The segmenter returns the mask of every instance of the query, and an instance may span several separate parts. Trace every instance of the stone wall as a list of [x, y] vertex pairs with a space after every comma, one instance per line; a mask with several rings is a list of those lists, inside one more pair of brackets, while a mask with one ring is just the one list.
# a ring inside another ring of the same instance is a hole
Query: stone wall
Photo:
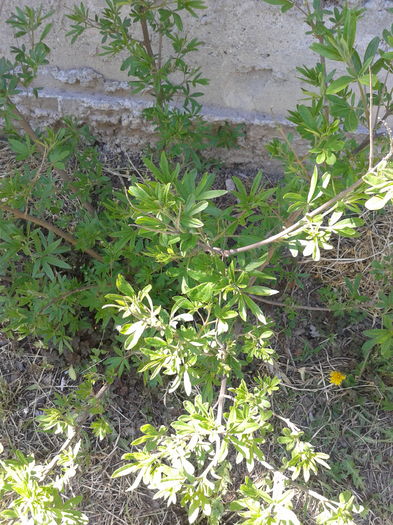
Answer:
[[[245, 124], [245, 134], [239, 150], [230, 153], [233, 162], [269, 163], [262, 146], [276, 134], [278, 126], [288, 127], [285, 117], [287, 110], [295, 106], [301, 95], [295, 68], [298, 64], [312, 65], [315, 59], [309, 50], [310, 40], [305, 34], [306, 27], [295, 9], [283, 14], [278, 9], [259, 0], [206, 0], [208, 7], [197, 19], [189, 17], [186, 25], [188, 33], [204, 41], [205, 45], [193, 56], [194, 63], [202, 66], [203, 75], [211, 79], [203, 100], [205, 118], [214, 121], [227, 121]], [[31, 97], [21, 97], [20, 103], [35, 122], [42, 125], [56, 121], [62, 115], [73, 114], [90, 124], [95, 132], [100, 133], [107, 139], [135, 149], [152, 140], [152, 130], [140, 117], [140, 111], [148, 103], [147, 99], [130, 96], [125, 76], [119, 70], [120, 60], [99, 56], [100, 36], [95, 31], [86, 32], [72, 47], [65, 36], [70, 24], [66, 16], [74, 4], [74, 0], [31, 0], [29, 6], [43, 5], [55, 11], [55, 26], [48, 41], [52, 50], [50, 64], [41, 71], [37, 84], [44, 87], [37, 102]], [[385, 27], [393, 22], [393, 16], [387, 14], [385, 8], [392, 5], [392, 0], [353, 0], [352, 3], [364, 5], [367, 10], [359, 29], [359, 45], [361, 50], [373, 36], [380, 34]], [[15, 0], [0, 0], [0, 55], [8, 55], [13, 33], [5, 21], [15, 5]], [[93, 13], [104, 5], [104, 0], [85, 0], [85, 4]]]

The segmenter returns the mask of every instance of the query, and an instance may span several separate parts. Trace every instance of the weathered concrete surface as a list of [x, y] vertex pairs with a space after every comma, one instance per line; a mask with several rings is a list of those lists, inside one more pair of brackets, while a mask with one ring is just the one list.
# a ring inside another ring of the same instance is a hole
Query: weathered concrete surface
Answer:
[[[268, 162], [262, 145], [278, 134], [277, 126], [286, 126], [285, 117], [287, 109], [294, 107], [301, 95], [295, 69], [297, 65], [312, 65], [315, 61], [309, 49], [309, 37], [305, 36], [306, 28], [295, 9], [282, 15], [278, 9], [259, 0], [207, 0], [208, 7], [198, 19], [187, 18], [187, 32], [206, 43], [192, 58], [193, 62], [201, 66], [204, 75], [210, 79], [210, 84], [205, 90], [204, 113], [209, 120], [219, 122], [224, 120], [245, 124], [245, 135], [241, 142], [241, 149], [231, 153], [232, 161], [261, 163], [261, 156]], [[55, 11], [55, 26], [48, 41], [52, 49], [50, 64], [41, 71], [37, 84], [44, 87], [38, 101], [31, 97], [21, 97], [19, 101], [35, 123], [43, 125], [58, 120], [62, 115], [73, 114], [90, 124], [94, 131], [129, 147], [137, 148], [153, 139], [152, 129], [140, 117], [141, 109], [149, 103], [148, 99], [132, 97], [124, 75], [119, 70], [120, 59], [97, 56], [100, 50], [100, 37], [97, 32], [87, 31], [72, 47], [65, 35], [71, 23], [66, 17], [74, 2], [70, 0], [32, 0], [29, 5], [42, 5]], [[353, 0], [352, 2], [366, 7], [367, 11], [359, 30], [359, 43], [361, 50], [372, 37], [381, 33], [384, 27], [392, 23], [393, 17], [384, 10], [393, 4], [391, 0]], [[0, 55], [8, 55], [12, 34], [11, 28], [4, 22], [15, 6], [15, 0], [0, 0]], [[104, 0], [84, 0], [93, 14], [104, 5]]]

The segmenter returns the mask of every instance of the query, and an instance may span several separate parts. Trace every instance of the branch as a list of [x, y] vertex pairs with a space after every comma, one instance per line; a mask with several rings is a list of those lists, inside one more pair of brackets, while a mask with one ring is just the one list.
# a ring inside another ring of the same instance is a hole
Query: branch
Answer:
[[[304, 226], [305, 215], [300, 220], [276, 234], [265, 239], [249, 245], [233, 249], [226, 250], [222, 250], [219, 248], [214, 248], [212, 249], [225, 257], [239, 253], [246, 252], [278, 241], [297, 230], [301, 230]], [[358, 188], [363, 183], [363, 179], [361, 178], [349, 187], [341, 192], [336, 196], [317, 208], [307, 215], [307, 217], [313, 217], [317, 215], [321, 212], [332, 206]]]
[[[225, 250], [223, 250], [217, 247], [212, 247], [211, 250], [225, 257], [253, 250], [279, 241], [290, 234], [294, 235], [300, 232], [305, 226], [304, 222], [307, 218], [311, 218], [332, 207], [338, 202], [346, 197], [363, 184], [363, 176], [349, 187], [342, 191], [334, 197], [303, 217], [293, 224], [276, 234], [267, 238], [252, 244], [237, 248]], [[371, 169], [367, 172], [370, 173], [375, 172], [393, 155], [393, 142], [391, 139], [390, 144], [390, 149], [387, 155]]]
[[141, 18], [140, 20], [143, 36], [143, 42], [146, 50], [150, 58], [152, 59], [154, 64], [154, 68], [156, 68], [153, 49], [152, 48], [150, 40], [149, 32], [146, 20], [145, 18]]
[[62, 238], [70, 244], [74, 246], [79, 250], [89, 255], [93, 258], [101, 262], [105, 262], [104, 261], [103, 257], [94, 250], [89, 248], [83, 248], [77, 247], [78, 242], [76, 238], [52, 224], [47, 221], [41, 219], [20, 211], [14, 208], [8, 206], [4, 204], [0, 204], [0, 209], [4, 210], [18, 218], [31, 222], [40, 226], [44, 228], [49, 231], [51, 231], [57, 235]]
[[329, 499], [313, 490], [311, 490], [304, 486], [300, 483], [292, 480], [285, 475], [279, 470], [274, 467], [270, 464], [265, 461], [261, 461], [261, 464], [268, 470], [278, 475], [286, 482], [300, 490], [304, 493], [319, 501], [333, 510], [337, 510], [337, 507]]
[[369, 67], [369, 91], [370, 89], [369, 96], [369, 141], [370, 145], [369, 154], [369, 170], [372, 170], [374, 149], [373, 138], [373, 97], [372, 80], [371, 67]]
[[227, 382], [227, 378], [228, 377], [224, 376], [221, 381], [220, 392], [219, 392], [217, 412], [216, 419], [216, 423], [218, 426], [221, 425], [222, 421], [223, 411], [225, 400], [226, 388]]
[[[361, 151], [369, 145], [370, 141], [370, 133], [358, 146], [351, 151], [350, 152], [351, 155], [355, 155]], [[379, 120], [384, 121], [393, 113], [390, 111], [386, 111], [384, 115], [384, 116]], [[375, 128], [372, 135], [372, 136], [374, 140], [377, 136], [377, 129]]]
[[70, 296], [93, 288], [95, 286], [93, 285], [86, 285], [86, 286], [70, 290], [62, 294], [48, 302], [47, 304], [42, 307], [38, 313], [39, 314], [43, 313], [43, 312], [53, 304], [54, 304]]
[[274, 306], [284, 307], [296, 309], [300, 310], [319, 311], [323, 311], [330, 312], [333, 310], [332, 309], [325, 307], [316, 307], [303, 305], [299, 305], [293, 304], [294, 305], [284, 303], [282, 302], [270, 300], [263, 297], [253, 295], [249, 295], [252, 299], [267, 304]]

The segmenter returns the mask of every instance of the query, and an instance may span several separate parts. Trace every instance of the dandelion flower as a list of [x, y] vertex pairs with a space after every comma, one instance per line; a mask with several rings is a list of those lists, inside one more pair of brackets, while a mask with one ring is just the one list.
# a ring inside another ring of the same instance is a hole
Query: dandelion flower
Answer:
[[346, 379], [346, 375], [339, 371], [331, 371], [330, 374], [330, 383], [335, 385], [340, 386], [342, 382]]

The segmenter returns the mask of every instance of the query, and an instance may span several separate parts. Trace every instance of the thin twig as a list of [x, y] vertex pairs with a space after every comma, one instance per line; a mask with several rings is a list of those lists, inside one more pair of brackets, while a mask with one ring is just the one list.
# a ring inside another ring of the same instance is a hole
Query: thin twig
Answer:
[[[323, 258], [321, 257], [318, 262], [332, 262], [336, 264], [346, 264], [359, 262], [363, 262], [367, 260], [374, 259], [378, 256], [386, 253], [389, 248], [393, 245], [393, 243], [387, 243], [385, 247], [381, 250], [371, 255], [366, 257], [356, 258]], [[315, 263], [315, 261], [311, 259], [303, 259], [297, 262], [301, 264]]]
[[223, 413], [224, 403], [225, 405], [227, 378], [228, 377], [224, 376], [221, 381], [220, 391], [219, 393], [217, 411], [216, 419], [216, 423], [218, 426], [221, 425]]
[[283, 481], [289, 482], [293, 486], [294, 486], [303, 492], [316, 499], [333, 510], [336, 510], [336, 507], [324, 496], [320, 494], [315, 491], [308, 489], [300, 483], [292, 480], [283, 474], [280, 470], [276, 469], [270, 464], [265, 461], [261, 461], [261, 464], [268, 470], [272, 472], [277, 473], [285, 480]]
[[301, 170], [305, 175], [306, 180], [308, 181], [310, 180], [310, 176], [307, 171], [302, 161], [299, 157], [295, 149], [291, 143], [289, 141], [287, 136], [284, 132], [280, 126], [279, 131], [279, 132], [285, 142], [292, 152], [295, 158], [297, 164], [300, 166]]
[[26, 198], [25, 209], [25, 211], [27, 214], [29, 202], [31, 198], [31, 194], [36, 183], [39, 179], [41, 175], [45, 162], [47, 158], [47, 148], [45, 147], [42, 153], [42, 158], [41, 163], [35, 175], [31, 181], [29, 185], [30, 186], [29, 193]]
[[[359, 145], [350, 152], [351, 156], [356, 155], [366, 147], [369, 145], [370, 139], [369, 134]], [[386, 111], [384, 115], [381, 120], [384, 121], [392, 114], [390, 111]], [[377, 136], [377, 131], [376, 126], [374, 126], [375, 128], [373, 134], [373, 138], [374, 140]]]
[[321, 311], [329, 312], [333, 311], [329, 308], [323, 307], [316, 307], [304, 305], [288, 304], [281, 302], [277, 301], [273, 301], [269, 299], [266, 299], [263, 297], [252, 295], [249, 296], [254, 300], [268, 304], [273, 306], [286, 307], [300, 310]]
[[[215, 421], [218, 429], [222, 423], [223, 412], [226, 396], [226, 392], [227, 378], [228, 377], [224, 376], [221, 381], [220, 391], [217, 403], [217, 413]], [[215, 451], [214, 455], [212, 459], [199, 477], [205, 478], [210, 471], [216, 466], [218, 462], [221, 449], [221, 445], [220, 436], [218, 431], [215, 438]]]
[[[301, 217], [303, 218], [276, 234], [267, 238], [252, 244], [234, 249], [224, 250], [217, 248], [212, 249], [225, 257], [236, 254], [252, 250], [278, 241], [285, 237], [291, 233], [295, 232], [297, 233], [304, 228], [304, 221], [306, 217]], [[359, 187], [363, 183], [363, 179], [361, 178], [349, 187], [307, 215], [307, 217], [311, 218], [332, 206]]]
[[86, 286], [71, 290], [68, 291], [58, 296], [50, 301], [45, 305], [44, 305], [38, 313], [38, 315], [42, 313], [53, 304], [54, 304], [68, 297], [77, 293], [85, 291], [93, 288], [95, 286], [93, 285], [86, 285]]

